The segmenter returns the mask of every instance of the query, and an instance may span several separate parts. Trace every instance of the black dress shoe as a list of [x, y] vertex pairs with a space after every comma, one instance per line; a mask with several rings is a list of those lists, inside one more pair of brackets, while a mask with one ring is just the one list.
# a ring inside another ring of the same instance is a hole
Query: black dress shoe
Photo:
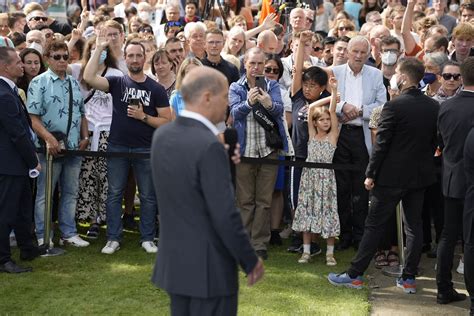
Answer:
[[42, 250], [41, 251], [39, 247], [35, 247], [28, 251], [21, 251], [20, 254], [20, 259], [24, 261], [31, 261], [43, 254], [45, 253], [44, 249]]
[[354, 249], [354, 250], [358, 251], [360, 243], [360, 241], [354, 241], [352, 245]]
[[2, 265], [0, 265], [0, 272], [13, 273], [18, 273], [31, 272], [32, 270], [32, 268], [30, 267], [26, 267], [26, 268], [19, 266], [14, 262], [13, 261], [9, 261]]
[[268, 255], [266, 250], [257, 250], [256, 252], [257, 256], [263, 259], [263, 260], [267, 260], [268, 259]]
[[438, 293], [437, 296], [437, 303], [440, 304], [448, 304], [454, 302], [462, 301], [466, 299], [466, 295], [461, 293], [456, 292], [453, 288], [451, 291], [444, 293]]
[[339, 251], [347, 249], [351, 246], [351, 242], [350, 240], [346, 240], [344, 239], [338, 243], [335, 248], [335, 249]]

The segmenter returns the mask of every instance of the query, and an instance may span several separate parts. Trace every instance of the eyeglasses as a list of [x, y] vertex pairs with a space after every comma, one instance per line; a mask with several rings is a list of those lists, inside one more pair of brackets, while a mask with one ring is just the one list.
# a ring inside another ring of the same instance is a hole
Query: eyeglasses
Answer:
[[461, 75], [461, 74], [444, 73], [443, 72], [442, 76], [444, 80], [449, 80], [454, 79], [456, 81], [460, 79]]
[[280, 72], [279, 68], [265, 67], [264, 70], [265, 73], [270, 74], [279, 74]]
[[50, 57], [57, 61], [61, 60], [61, 57], [64, 61], [68, 61], [69, 59], [69, 55], [67, 54], [56, 54], [58, 55], [53, 55]]
[[318, 52], [322, 50], [322, 47], [313, 47], [314, 52]]
[[41, 21], [45, 22], [49, 19], [46, 17], [33, 17], [29, 20], [31, 21], [32, 20], [37, 21]]
[[343, 30], [352, 31], [352, 27], [348, 26], [342, 26], [337, 29], [340, 31], [345, 31]]
[[108, 39], [109, 38], [117, 38], [121, 35], [120, 34], [119, 32], [114, 32], [116, 33], [110, 33], [106, 35]]

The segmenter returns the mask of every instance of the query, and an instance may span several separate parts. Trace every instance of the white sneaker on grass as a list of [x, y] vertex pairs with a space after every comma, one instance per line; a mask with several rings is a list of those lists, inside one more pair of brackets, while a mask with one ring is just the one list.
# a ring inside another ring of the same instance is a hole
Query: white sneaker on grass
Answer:
[[[44, 238], [39, 238], [38, 240], [37, 238], [38, 246], [42, 246], [44, 243]], [[53, 239], [50, 239], [49, 248], [54, 248], [54, 244], [52, 240]]]
[[79, 235], [77, 235], [67, 238], [60, 238], [59, 243], [60, 246], [69, 245], [71, 245], [77, 247], [86, 247], [90, 245], [90, 243], [82, 239]]
[[119, 250], [120, 249], [120, 245], [119, 242], [115, 241], [107, 241], [106, 245], [102, 248], [101, 253], [106, 254], [112, 254]]
[[158, 249], [158, 248], [154, 243], [153, 241], [145, 241], [141, 243], [142, 248], [144, 248], [147, 253], [157, 253]]

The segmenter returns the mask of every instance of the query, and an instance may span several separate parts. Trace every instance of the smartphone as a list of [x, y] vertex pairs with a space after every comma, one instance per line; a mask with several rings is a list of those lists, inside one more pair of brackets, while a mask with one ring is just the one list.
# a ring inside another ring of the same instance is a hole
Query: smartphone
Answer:
[[265, 77], [263, 76], [257, 76], [255, 79], [255, 86], [261, 89], [266, 92], [266, 86]]
[[130, 98], [129, 101], [128, 107], [129, 105], [129, 107], [138, 108], [140, 103], [140, 99], [136, 98]]

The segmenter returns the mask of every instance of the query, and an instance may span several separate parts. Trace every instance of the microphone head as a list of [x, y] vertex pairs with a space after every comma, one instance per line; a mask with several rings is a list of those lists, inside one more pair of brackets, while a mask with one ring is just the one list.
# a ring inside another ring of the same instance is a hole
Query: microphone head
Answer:
[[238, 139], [238, 137], [237, 132], [235, 128], [227, 128], [224, 132], [224, 139], [225, 143], [232, 147], [237, 143]]

